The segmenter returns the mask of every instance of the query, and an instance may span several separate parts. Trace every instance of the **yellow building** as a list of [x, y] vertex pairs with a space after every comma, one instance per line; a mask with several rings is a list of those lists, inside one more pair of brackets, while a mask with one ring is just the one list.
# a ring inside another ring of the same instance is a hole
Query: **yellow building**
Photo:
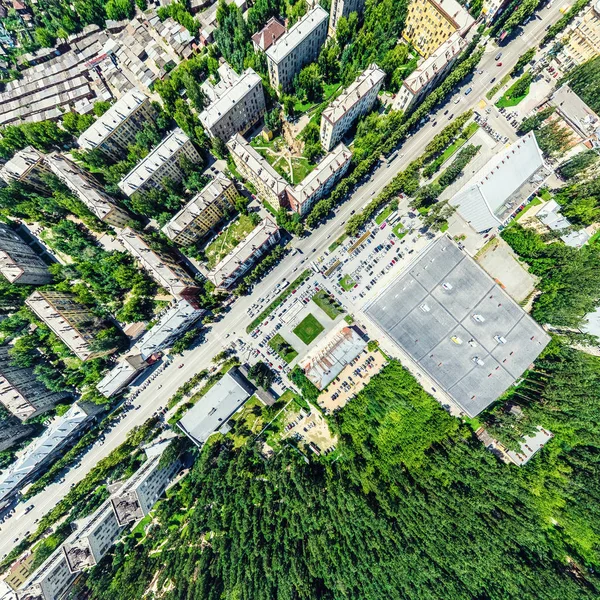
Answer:
[[564, 45], [561, 55], [562, 60], [559, 62], [564, 62], [564, 66], [566, 70], [583, 63], [599, 55], [600, 53], [600, 0], [598, 0], [584, 10], [584, 12], [574, 20], [572, 24], [565, 32], [562, 38]]
[[456, 32], [464, 35], [475, 21], [464, 8], [455, 0], [413, 0], [409, 6], [406, 24], [403, 34], [404, 39], [411, 43], [423, 58], [427, 59], [442, 44]]

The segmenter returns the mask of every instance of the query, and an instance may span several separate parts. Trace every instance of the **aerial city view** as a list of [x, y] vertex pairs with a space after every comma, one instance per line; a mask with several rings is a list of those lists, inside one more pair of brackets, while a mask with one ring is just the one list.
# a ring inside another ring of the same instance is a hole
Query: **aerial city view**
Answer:
[[581, 600], [600, 596], [600, 0], [0, 0], [0, 600]]

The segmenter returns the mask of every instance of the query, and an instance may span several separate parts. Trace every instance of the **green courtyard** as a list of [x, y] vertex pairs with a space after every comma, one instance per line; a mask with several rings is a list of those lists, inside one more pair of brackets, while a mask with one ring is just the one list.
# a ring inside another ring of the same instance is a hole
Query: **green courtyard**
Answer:
[[298, 353], [280, 334], [276, 334], [268, 343], [269, 347], [271, 347], [287, 364], [291, 363], [298, 354]]
[[205, 248], [206, 262], [209, 269], [213, 268], [226, 256], [245, 238], [252, 232], [255, 226], [250, 217], [246, 215], [240, 215], [237, 219]]
[[283, 137], [279, 136], [270, 141], [267, 141], [259, 135], [251, 141], [251, 145], [264, 157], [275, 170], [291, 184], [295, 185], [302, 181], [316, 166], [303, 156], [296, 156], [292, 155]]
[[312, 314], [309, 314], [301, 321], [293, 331], [294, 334], [303, 342], [308, 345], [322, 332], [324, 331], [324, 327], [320, 323]]

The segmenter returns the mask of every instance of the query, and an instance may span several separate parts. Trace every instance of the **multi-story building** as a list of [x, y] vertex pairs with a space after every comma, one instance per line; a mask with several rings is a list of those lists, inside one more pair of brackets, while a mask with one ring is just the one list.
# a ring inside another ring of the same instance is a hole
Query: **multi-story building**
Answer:
[[332, 37], [336, 30], [338, 22], [341, 17], [348, 18], [352, 12], [363, 13], [365, 6], [365, 0], [332, 0], [330, 12], [329, 29], [329, 33]]
[[128, 213], [116, 204], [115, 200], [108, 195], [94, 178], [72, 161], [60, 154], [55, 153], [45, 156], [46, 162], [54, 175], [60, 179], [81, 202], [100, 220], [115, 227], [123, 227], [130, 219]]
[[0, 224], [0, 272], [9, 282], [17, 284], [42, 285], [52, 282], [52, 278], [44, 261], [7, 225]]
[[406, 23], [403, 33], [403, 37], [412, 44], [422, 57], [426, 59], [455, 32], [464, 35], [473, 24], [474, 20], [465, 9], [455, 0], [413, 0], [409, 6]]
[[193, 302], [199, 293], [199, 288], [194, 278], [179, 264], [167, 254], [153, 249], [147, 244], [141, 236], [129, 228], [124, 228], [117, 238], [124, 248], [156, 282], [173, 296], [177, 298], [186, 298]]
[[112, 353], [116, 348], [100, 351], [93, 351], [93, 342], [98, 332], [102, 330], [103, 324], [89, 309], [75, 300], [75, 294], [51, 290], [41, 291], [37, 290], [27, 298], [26, 303], [34, 312], [69, 348], [75, 355], [83, 361]]
[[136, 136], [146, 123], [154, 120], [156, 113], [148, 97], [138, 89], [132, 89], [126, 93], [114, 104], [102, 116], [80, 135], [78, 139], [79, 146], [86, 150], [97, 149], [110, 158], [116, 160], [126, 156], [130, 145], [135, 143]]
[[180, 156], [186, 156], [192, 163], [198, 163], [201, 159], [199, 154], [190, 139], [178, 126], [154, 149], [127, 174], [118, 184], [123, 193], [130, 196], [136, 192], [141, 192], [151, 187], [160, 187], [164, 179], [169, 179], [175, 182], [180, 182], [183, 178], [184, 174], [180, 166]]
[[239, 195], [233, 182], [224, 176], [219, 175], [197, 194], [162, 228], [163, 233], [176, 244], [184, 246], [193, 244], [204, 236], [229, 214], [233, 213], [235, 209], [235, 203]]
[[304, 66], [316, 60], [327, 36], [328, 14], [320, 5], [311, 10], [274, 44], [266, 51], [270, 81], [273, 88], [277, 90], [281, 87], [284, 92], [289, 90], [295, 77]]
[[208, 273], [207, 278], [215, 284], [218, 288], [225, 289], [231, 288], [239, 278], [247, 272], [251, 267], [265, 252], [280, 240], [280, 232], [278, 226], [271, 218], [267, 217], [243, 240], [237, 245], [231, 253], [224, 258]]
[[13, 181], [18, 181], [26, 184], [39, 191], [45, 191], [47, 186], [44, 180], [44, 175], [49, 173], [48, 168], [44, 161], [44, 155], [31, 146], [28, 146], [17, 153], [4, 165], [0, 171], [0, 176], [8, 185]]
[[321, 118], [320, 138], [322, 147], [328, 152], [341, 141], [345, 133], [359, 117], [371, 111], [376, 101], [378, 93], [385, 79], [385, 72], [379, 68], [376, 64], [372, 64], [337, 98], [323, 111]]
[[33, 429], [30, 425], [25, 425], [15, 418], [9, 418], [3, 419], [0, 415], [0, 452], [5, 450], [15, 444], [20, 440], [29, 435]]
[[483, 0], [482, 10], [481, 13], [485, 18], [488, 23], [492, 22], [500, 13], [501, 15], [501, 9], [506, 5], [508, 0]]
[[561, 36], [562, 48], [557, 58], [565, 72], [576, 66], [588, 61], [600, 54], [600, 0], [596, 0], [581, 12], [568, 27]]
[[464, 38], [458, 33], [454, 33], [444, 42], [419, 66], [404, 81], [395, 99], [392, 108], [396, 110], [408, 111], [412, 106], [418, 104], [447, 74], [466, 45]]
[[213, 138], [217, 137], [226, 143], [234, 133], [244, 133], [260, 120], [265, 113], [266, 107], [262, 79], [253, 69], [249, 68], [241, 76], [237, 76], [230, 87], [215, 93], [215, 100], [202, 111], [199, 118], [209, 136]]
[[352, 154], [344, 144], [339, 144], [333, 151], [326, 155], [316, 168], [312, 171], [295, 187], [288, 186], [287, 193], [290, 206], [294, 211], [301, 215], [306, 214], [315, 203], [326, 195], [343, 176], [350, 166]]
[[255, 52], [266, 52], [279, 38], [285, 34], [287, 28], [274, 17], [271, 17], [260, 31], [256, 33], [252, 36], [252, 41]]
[[0, 346], [0, 403], [11, 413], [22, 421], [46, 412], [54, 407], [65, 398], [69, 396], [69, 392], [52, 392], [36, 379], [33, 368], [20, 367], [12, 364], [8, 346]]
[[198, 321], [205, 311], [197, 306], [192, 304], [186, 300], [181, 300], [177, 303], [166, 308], [159, 316], [158, 320], [149, 331], [147, 331], [137, 343], [135, 347], [143, 360], [148, 360], [154, 355], [169, 347], [193, 325]]
[[236, 134], [226, 143], [235, 164], [241, 175], [253, 184], [259, 195], [276, 209], [287, 205], [287, 181], [240, 135]]

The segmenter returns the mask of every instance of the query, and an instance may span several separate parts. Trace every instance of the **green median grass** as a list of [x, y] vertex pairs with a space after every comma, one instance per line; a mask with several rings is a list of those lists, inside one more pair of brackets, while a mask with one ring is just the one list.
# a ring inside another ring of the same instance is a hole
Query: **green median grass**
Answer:
[[269, 347], [271, 347], [287, 364], [291, 363], [298, 354], [298, 353], [280, 334], [276, 334], [268, 343]]

